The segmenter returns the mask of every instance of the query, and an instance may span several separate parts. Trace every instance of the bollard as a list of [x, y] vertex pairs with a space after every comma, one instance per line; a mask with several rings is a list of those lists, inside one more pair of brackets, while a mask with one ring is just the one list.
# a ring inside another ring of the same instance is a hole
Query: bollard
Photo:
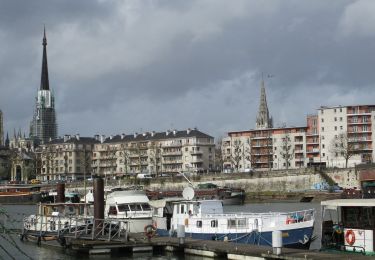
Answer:
[[94, 231], [95, 235], [97, 235], [101, 232], [103, 227], [104, 213], [104, 182], [102, 178], [95, 178], [94, 181], [93, 185], [94, 203]]
[[273, 254], [279, 255], [281, 254], [282, 242], [282, 231], [278, 231], [273, 231], [272, 234], [272, 240]]
[[57, 193], [56, 202], [59, 203], [65, 203], [65, 183], [58, 183], [57, 186]]
[[179, 239], [179, 244], [182, 245], [184, 244], [185, 238], [185, 225], [178, 225], [177, 230], [177, 236]]

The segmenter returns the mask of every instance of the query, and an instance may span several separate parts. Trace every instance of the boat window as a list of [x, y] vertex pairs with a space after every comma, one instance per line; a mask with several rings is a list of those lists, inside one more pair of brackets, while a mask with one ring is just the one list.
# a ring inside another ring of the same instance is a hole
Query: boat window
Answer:
[[218, 227], [218, 220], [211, 220], [211, 227]]
[[129, 211], [129, 205], [127, 204], [120, 204], [116, 207], [118, 207], [118, 211], [121, 212], [125, 212]]
[[373, 211], [371, 207], [343, 207], [343, 224], [345, 228], [373, 228], [374, 226], [374, 218], [375, 216]]
[[117, 215], [117, 211], [116, 206], [110, 206], [109, 209], [108, 214], [111, 215]]
[[151, 209], [149, 205], [150, 204], [143, 204], [141, 205], [144, 211], [149, 211]]
[[202, 220], [201, 222], [200, 220], [196, 222], [198, 228], [201, 228], [202, 226]]
[[242, 219], [237, 219], [237, 227], [242, 228], [246, 227], [246, 219], [244, 218]]
[[236, 228], [236, 219], [228, 219], [228, 224], [227, 222], [228, 228]]
[[139, 204], [131, 204], [129, 205], [131, 210], [132, 211], [142, 211], [141, 205]]
[[184, 214], [185, 212], [185, 205], [180, 205], [181, 209], [181, 214]]

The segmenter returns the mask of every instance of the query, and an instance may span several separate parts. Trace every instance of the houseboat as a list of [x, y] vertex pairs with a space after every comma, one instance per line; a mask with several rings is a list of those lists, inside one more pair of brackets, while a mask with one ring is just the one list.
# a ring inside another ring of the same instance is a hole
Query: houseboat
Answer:
[[356, 252], [368, 255], [375, 255], [375, 241], [374, 237], [375, 227], [375, 199], [342, 199], [323, 201], [321, 202], [322, 210], [322, 250], [335, 250], [349, 252]]
[[[282, 231], [283, 241], [283, 247], [300, 248], [309, 248], [313, 233], [315, 214], [314, 209], [291, 212], [246, 213], [224, 213], [222, 200], [193, 200], [194, 195], [187, 195], [185, 200], [170, 200], [152, 201], [150, 202], [154, 209], [154, 213], [153, 222], [155, 226], [157, 234], [161, 236], [175, 236], [179, 225], [184, 225], [186, 236], [196, 239], [229, 241], [235, 243], [242, 243], [269, 246], [272, 246], [272, 231]], [[191, 194], [194, 193], [190, 191], [185, 193]]]
[[1, 185], [0, 188], [0, 203], [5, 204], [33, 204], [39, 202], [41, 198], [41, 193], [40, 189], [41, 189], [40, 185], [7, 184], [8, 185]]

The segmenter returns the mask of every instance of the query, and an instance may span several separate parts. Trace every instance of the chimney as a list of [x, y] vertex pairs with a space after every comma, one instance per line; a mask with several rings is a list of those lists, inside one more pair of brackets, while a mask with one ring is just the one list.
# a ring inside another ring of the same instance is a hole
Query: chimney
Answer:
[[101, 135], [100, 137], [100, 141], [102, 144], [105, 140], [105, 135]]
[[191, 128], [188, 128], [187, 130], [187, 134], [190, 134], [191, 130]]
[[78, 141], [80, 140], [80, 135], [79, 134], [75, 134], [77, 135], [75, 136]]
[[134, 137], [135, 139], [138, 135], [138, 133], [134, 133]]
[[124, 139], [125, 137], [125, 133], [122, 133], [121, 135], [121, 139]]
[[175, 128], [173, 131], [173, 135], [176, 135], [177, 131]]
[[170, 134], [170, 130], [167, 130], [166, 132], [166, 136], [168, 136]]
[[97, 141], [101, 140], [100, 139], [100, 137], [97, 133], [95, 136], [94, 134], [94, 139]]
[[155, 131], [152, 131], [151, 133], [151, 137], [154, 137], [155, 135]]

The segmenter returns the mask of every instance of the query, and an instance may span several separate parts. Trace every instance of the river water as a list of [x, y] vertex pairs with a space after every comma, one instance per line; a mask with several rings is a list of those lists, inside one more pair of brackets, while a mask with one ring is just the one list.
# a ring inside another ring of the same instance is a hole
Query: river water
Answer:
[[[170, 254], [164, 255], [153, 255], [149, 253], [145, 253], [129, 256], [118, 256], [98, 255], [94, 256], [78, 255], [73, 252], [68, 251], [61, 248], [44, 246], [37, 246], [35, 242], [21, 242], [17, 236], [4, 232], [0, 234], [0, 259], [59, 259], [63, 260], [68, 259], [124, 259], [140, 260], [142, 259], [159, 260], [173, 260], [177, 259], [196, 260], [206, 260], [206, 258], [184, 255], [174, 255]], [[314, 233], [318, 238], [311, 244], [311, 249], [320, 249], [321, 216], [319, 203], [287, 203], [281, 202], [279, 203], [260, 203], [246, 204], [242, 206], [224, 206], [224, 212], [255, 212], [286, 211], [291, 211], [316, 208], [316, 219]], [[12, 228], [22, 228], [22, 221], [24, 217], [36, 213], [37, 206], [33, 205], [0, 205], [3, 213], [0, 217], [0, 225], [4, 225], [7, 229]], [[8, 216], [4, 221], [4, 214]]]

